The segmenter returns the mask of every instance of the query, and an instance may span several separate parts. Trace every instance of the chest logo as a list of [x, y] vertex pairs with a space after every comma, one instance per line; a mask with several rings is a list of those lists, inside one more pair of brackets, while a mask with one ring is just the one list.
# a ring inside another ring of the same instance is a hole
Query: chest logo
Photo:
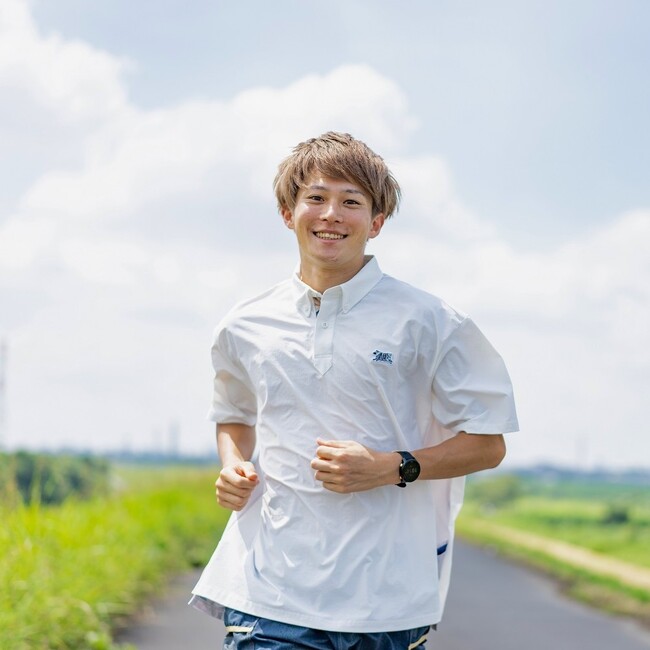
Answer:
[[377, 363], [388, 365], [393, 365], [393, 354], [390, 352], [384, 352], [379, 350], [375, 350], [372, 354], [373, 354], [372, 362]]

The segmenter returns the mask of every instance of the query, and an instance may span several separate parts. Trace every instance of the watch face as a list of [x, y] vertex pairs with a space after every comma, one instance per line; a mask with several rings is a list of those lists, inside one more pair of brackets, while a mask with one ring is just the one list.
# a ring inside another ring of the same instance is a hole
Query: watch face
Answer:
[[415, 481], [418, 477], [420, 473], [420, 467], [419, 463], [415, 460], [406, 460], [403, 465], [401, 474], [405, 482], [410, 482]]

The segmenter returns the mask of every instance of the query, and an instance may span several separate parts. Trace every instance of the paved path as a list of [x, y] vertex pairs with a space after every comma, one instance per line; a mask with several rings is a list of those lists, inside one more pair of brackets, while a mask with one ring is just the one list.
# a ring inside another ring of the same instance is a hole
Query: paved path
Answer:
[[191, 592], [199, 577], [200, 571], [179, 575], [173, 580], [164, 596], [154, 600], [138, 618], [133, 626], [118, 635], [117, 642], [134, 644], [139, 650], [221, 650], [224, 634], [223, 623], [187, 605]]
[[[552, 581], [522, 567], [495, 556], [488, 551], [464, 544], [457, 544], [451, 589], [444, 620], [438, 631], [430, 634], [427, 650], [614, 650], [650, 650], [650, 633], [631, 622], [614, 618], [571, 601], [560, 595]], [[186, 606], [188, 595], [197, 578], [196, 574], [181, 576], [172, 584], [164, 599], [153, 604], [150, 610], [144, 614], [139, 624], [130, 629], [118, 640], [133, 643], [140, 650], [220, 650], [223, 637], [223, 627], [221, 623]]]
[[524, 567], [505, 560], [484, 549], [459, 543], [452, 572], [452, 580], [446, 614], [428, 650], [561, 650], [650, 650], [650, 633], [631, 622], [612, 617], [573, 601], [561, 595], [553, 581]]

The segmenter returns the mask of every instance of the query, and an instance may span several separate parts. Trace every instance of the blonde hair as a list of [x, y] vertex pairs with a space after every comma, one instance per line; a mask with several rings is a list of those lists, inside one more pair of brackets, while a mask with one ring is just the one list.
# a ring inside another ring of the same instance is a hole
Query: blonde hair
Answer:
[[375, 153], [364, 143], [356, 139], [349, 134], [330, 131], [316, 138], [312, 138], [297, 145], [291, 154], [280, 163], [273, 185], [279, 210], [286, 208], [293, 210], [299, 190], [304, 187], [313, 172], [319, 172], [328, 177], [345, 180], [355, 183], [372, 199], [372, 208], [373, 216], [383, 212], [385, 218], [390, 218], [398, 209], [401, 193], [400, 187], [381, 157]]

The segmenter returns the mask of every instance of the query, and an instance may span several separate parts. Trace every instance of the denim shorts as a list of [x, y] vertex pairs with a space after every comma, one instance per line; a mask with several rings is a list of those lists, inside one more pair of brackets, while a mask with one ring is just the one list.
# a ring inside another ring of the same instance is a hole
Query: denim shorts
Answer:
[[227, 650], [287, 650], [291, 649], [314, 650], [408, 650], [423, 649], [430, 626], [393, 632], [365, 633], [350, 633], [322, 631], [278, 622], [254, 616], [236, 610], [225, 608], [224, 621], [226, 628], [226, 635], [223, 648]]

